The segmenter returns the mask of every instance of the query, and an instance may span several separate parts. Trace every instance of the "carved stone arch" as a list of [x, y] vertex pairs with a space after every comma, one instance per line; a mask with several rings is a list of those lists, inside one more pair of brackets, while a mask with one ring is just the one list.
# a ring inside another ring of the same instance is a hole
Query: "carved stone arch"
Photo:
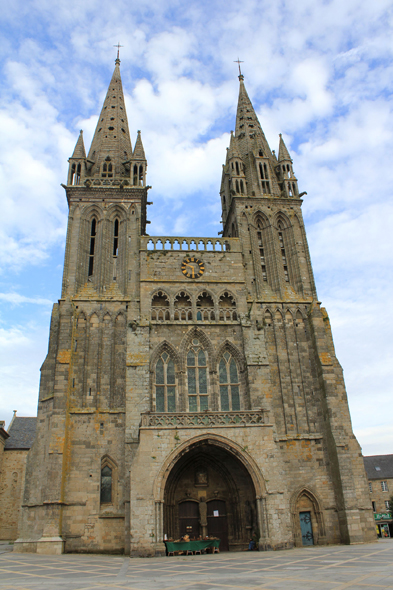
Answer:
[[232, 299], [233, 303], [232, 308], [235, 309], [237, 305], [235, 295], [229, 290], [227, 289], [223, 291], [218, 295], [218, 304], [220, 308], [220, 304], [223, 298], [228, 297], [231, 299]]
[[273, 322], [273, 317], [271, 311], [267, 308], [266, 307], [264, 314], [264, 321], [266, 326], [271, 326]]
[[181, 298], [185, 296], [189, 298], [190, 304], [189, 308], [190, 307], [192, 307], [193, 303], [193, 297], [190, 292], [186, 289], [180, 289], [176, 294], [173, 299], [175, 305], [179, 298]]
[[285, 319], [286, 323], [293, 323], [293, 314], [292, 312], [288, 307], [285, 311]]
[[258, 211], [254, 214], [253, 219], [253, 223], [255, 227], [259, 229], [259, 225], [261, 226], [260, 229], [264, 229], [269, 228], [271, 224], [268, 217], [267, 218], [266, 214], [260, 211]]
[[177, 351], [172, 344], [165, 340], [159, 344], [153, 351], [150, 358], [150, 373], [153, 374], [155, 370], [155, 366], [158, 360], [163, 352], [167, 352], [167, 353], [175, 363], [176, 370], [179, 371], [180, 367], [180, 357]]
[[121, 221], [122, 221], [127, 219], [127, 212], [124, 206], [118, 203], [114, 203], [116, 204], [112, 204], [108, 207], [106, 216], [109, 221], [113, 221], [117, 218]]
[[162, 306], [169, 307], [170, 305], [170, 297], [166, 291], [161, 288], [156, 288], [151, 294], [151, 304], [153, 307], [153, 301], [156, 297], [156, 299], [162, 298], [167, 302]]
[[96, 217], [97, 221], [98, 222], [102, 220], [103, 218], [103, 209], [99, 206], [93, 203], [83, 208], [81, 215], [82, 219], [89, 220], [93, 218], [94, 217]]
[[284, 212], [280, 211], [278, 211], [275, 216], [275, 220], [274, 218], [275, 223], [274, 224], [278, 230], [281, 224], [282, 228], [283, 229], [287, 229], [293, 227], [289, 218]]
[[246, 367], [246, 363], [243, 355], [237, 347], [233, 343], [226, 339], [219, 347], [216, 354], [217, 364], [219, 363], [221, 358], [227, 350], [235, 360], [241, 373], [245, 371]]
[[215, 359], [214, 350], [211, 342], [203, 330], [196, 326], [194, 326], [183, 338], [180, 348], [182, 352], [181, 359], [181, 364], [182, 370], [185, 370], [186, 364], [186, 358], [189, 346], [193, 339], [197, 339], [201, 342], [203, 349], [207, 351], [208, 361], [208, 366], [210, 372], [215, 370]]
[[125, 314], [121, 311], [118, 311], [114, 317], [114, 322], [119, 324], [121, 322], [125, 324], [126, 322], [126, 318]]
[[78, 328], [83, 327], [86, 325], [87, 317], [86, 319], [86, 314], [82, 311], [78, 314], [77, 319], [77, 326]]
[[304, 322], [304, 317], [300, 309], [299, 308], [296, 310], [295, 319], [296, 323], [300, 322]]
[[214, 294], [210, 291], [206, 289], [204, 289], [199, 292], [196, 297], [196, 305], [198, 308], [198, 301], [200, 301], [202, 297], [206, 296], [211, 298], [213, 303], [213, 306], [211, 307], [214, 307], [216, 302]]
[[172, 469], [180, 458], [191, 449], [197, 445], [206, 443], [215, 446], [221, 447], [235, 457], [241, 462], [248, 472], [254, 485], [256, 496], [259, 499], [266, 496], [266, 489], [265, 478], [263, 472], [248, 452], [237, 443], [221, 435], [213, 433], [198, 435], [184, 442], [171, 452], [163, 464], [155, 479], [153, 486], [153, 494], [156, 502], [164, 502], [165, 485]]
[[100, 323], [100, 319], [99, 314], [95, 311], [89, 315], [89, 321], [90, 325], [95, 325]]
[[302, 486], [292, 493], [290, 501], [290, 507], [292, 522], [292, 527], [295, 546], [303, 546], [300, 522], [300, 513], [306, 511], [311, 513], [311, 521], [314, 544], [319, 545], [326, 544], [326, 534], [324, 520], [323, 502], [317, 493], [308, 486]]
[[282, 323], [283, 321], [283, 317], [282, 313], [280, 309], [276, 308], [274, 312], [274, 321], [277, 322]]

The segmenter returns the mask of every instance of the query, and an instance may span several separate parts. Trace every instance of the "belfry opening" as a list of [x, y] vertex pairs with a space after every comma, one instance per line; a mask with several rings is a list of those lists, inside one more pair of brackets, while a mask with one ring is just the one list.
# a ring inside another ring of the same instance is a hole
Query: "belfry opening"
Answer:
[[164, 516], [163, 531], [170, 539], [178, 539], [187, 534], [192, 538], [216, 537], [221, 539], [220, 551], [233, 551], [246, 549], [251, 538], [260, 536], [255, 489], [251, 476], [244, 464], [231, 452], [212, 441], [205, 439], [186, 448], [172, 468], [166, 481], [164, 496]]

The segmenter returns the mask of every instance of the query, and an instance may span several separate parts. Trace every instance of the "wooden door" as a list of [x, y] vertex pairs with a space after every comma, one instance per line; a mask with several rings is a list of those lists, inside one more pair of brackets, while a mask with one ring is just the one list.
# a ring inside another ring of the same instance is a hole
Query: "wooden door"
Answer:
[[314, 545], [312, 526], [311, 517], [311, 512], [307, 511], [307, 512], [299, 512], [300, 522], [301, 527], [302, 541], [303, 545]]
[[185, 501], [178, 504], [179, 516], [179, 532], [180, 536], [189, 535], [191, 540], [192, 539], [199, 536], [199, 513], [198, 502], [192, 501]]
[[226, 511], [226, 505], [225, 501], [219, 500], [212, 500], [207, 503], [208, 534], [210, 536], [218, 537], [221, 541], [220, 546], [220, 551], [229, 551], [227, 518]]

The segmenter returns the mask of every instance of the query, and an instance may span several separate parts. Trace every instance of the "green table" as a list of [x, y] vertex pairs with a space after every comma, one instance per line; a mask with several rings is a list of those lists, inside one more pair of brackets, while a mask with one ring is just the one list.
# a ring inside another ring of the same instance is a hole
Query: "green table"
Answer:
[[195, 541], [182, 542], [178, 542], [164, 541], [168, 553], [188, 551], [200, 551], [204, 549], [212, 547], [214, 548], [218, 548], [220, 544], [220, 539], [209, 539], [205, 540]]

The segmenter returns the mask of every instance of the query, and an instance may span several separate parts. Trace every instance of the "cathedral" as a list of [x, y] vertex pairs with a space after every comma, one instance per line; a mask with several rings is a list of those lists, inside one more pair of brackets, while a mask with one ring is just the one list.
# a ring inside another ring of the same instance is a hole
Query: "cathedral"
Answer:
[[271, 151], [248, 95], [241, 72], [235, 131], [225, 157], [220, 190], [223, 230], [218, 237], [149, 236], [146, 231], [148, 198], [147, 162], [140, 131], [132, 148], [120, 73], [119, 56], [87, 156], [81, 131], [71, 158], [65, 190], [69, 212], [61, 299], [52, 308], [48, 353], [41, 368], [36, 436], [28, 457], [16, 551], [58, 554], [65, 552], [108, 552], [142, 556], [165, 555], [164, 539], [210, 536], [221, 538], [221, 551], [242, 551], [253, 537], [262, 550], [329, 544], [374, 542], [375, 529], [361, 450], [352, 429], [342, 369], [336, 357], [328, 314], [318, 300], [301, 210], [302, 200], [289, 151], [280, 135], [278, 155]]

